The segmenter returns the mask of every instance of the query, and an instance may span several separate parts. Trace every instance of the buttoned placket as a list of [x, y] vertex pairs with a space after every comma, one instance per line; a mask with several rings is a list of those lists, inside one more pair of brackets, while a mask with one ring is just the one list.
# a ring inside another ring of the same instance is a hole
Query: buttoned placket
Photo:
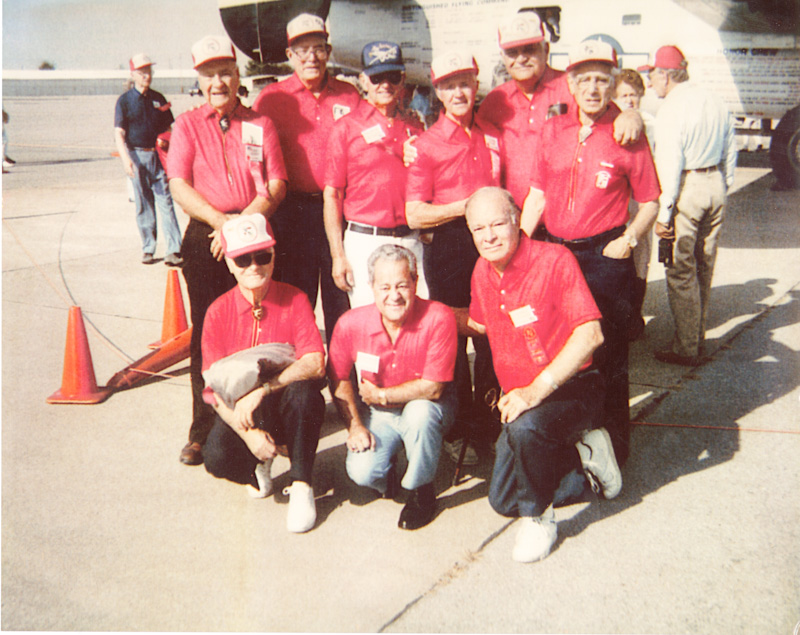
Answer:
[[586, 146], [586, 141], [579, 141], [576, 147], [575, 153], [571, 167], [570, 174], [570, 182], [568, 192], [568, 200], [567, 211], [569, 214], [573, 214], [575, 210], [575, 205], [577, 194], [579, 168], [583, 161], [583, 150]]

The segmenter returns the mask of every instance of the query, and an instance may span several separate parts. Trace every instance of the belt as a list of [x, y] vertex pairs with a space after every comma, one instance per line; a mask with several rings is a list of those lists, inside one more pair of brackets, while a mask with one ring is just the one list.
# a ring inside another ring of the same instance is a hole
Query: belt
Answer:
[[322, 197], [322, 192], [309, 192], [291, 191], [287, 193], [287, 196], [292, 196], [297, 198], [318, 199]]
[[714, 172], [718, 170], [718, 165], [713, 165], [705, 167], [696, 169], [689, 169], [682, 171], [685, 173], [693, 172], [694, 173], [709, 173]]
[[394, 228], [384, 228], [361, 224], [348, 221], [346, 229], [358, 233], [381, 236], [404, 237], [409, 235], [414, 231], [405, 225], [401, 225]]
[[563, 245], [572, 250], [580, 250], [593, 249], [597, 247], [605, 245], [612, 240], [616, 239], [624, 233], [626, 227], [623, 225], [594, 236], [580, 239], [568, 240], [552, 235], [550, 232], [546, 232], [547, 241]]
[[152, 152], [156, 151], [156, 148], [150, 147], [133, 147], [134, 150], [139, 151]]

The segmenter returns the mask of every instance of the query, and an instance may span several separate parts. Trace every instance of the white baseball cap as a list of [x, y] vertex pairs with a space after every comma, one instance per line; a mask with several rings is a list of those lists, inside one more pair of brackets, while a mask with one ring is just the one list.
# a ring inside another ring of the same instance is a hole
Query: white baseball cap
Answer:
[[532, 11], [526, 11], [512, 15], [501, 22], [498, 28], [498, 37], [500, 48], [505, 50], [514, 47], [541, 42], [545, 39], [544, 28], [538, 14]]
[[221, 240], [224, 253], [226, 257], [233, 258], [253, 252], [268, 249], [276, 244], [271, 228], [263, 215], [256, 213], [255, 214], [241, 215], [224, 223], [221, 233]]
[[130, 58], [129, 63], [130, 69], [131, 71], [140, 69], [154, 64], [149, 57], [142, 53], [137, 53]]
[[236, 54], [233, 45], [229, 39], [223, 36], [207, 36], [193, 44], [191, 51], [193, 60], [194, 70], [203, 64], [213, 60], [228, 59], [236, 60]]
[[569, 64], [566, 70], [569, 71], [581, 64], [588, 62], [597, 62], [606, 63], [613, 67], [617, 67], [617, 59], [616, 52], [610, 44], [601, 40], [585, 40], [573, 48], [569, 55]]
[[473, 72], [477, 75], [479, 69], [474, 57], [469, 52], [462, 50], [453, 50], [434, 57], [431, 64], [431, 73], [432, 81], [434, 85], [454, 75], [465, 72]]
[[295, 40], [303, 36], [313, 34], [320, 34], [327, 39], [327, 33], [323, 19], [316, 15], [304, 13], [297, 16], [287, 23], [287, 40], [289, 46]]

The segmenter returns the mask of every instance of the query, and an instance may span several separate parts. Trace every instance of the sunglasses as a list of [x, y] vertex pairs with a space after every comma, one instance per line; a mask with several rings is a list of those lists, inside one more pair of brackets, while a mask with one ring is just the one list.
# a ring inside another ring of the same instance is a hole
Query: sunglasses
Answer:
[[233, 260], [237, 267], [244, 269], [250, 266], [254, 261], [257, 266], [265, 266], [271, 263], [273, 256], [273, 252], [265, 251], [257, 251], [235, 257]]
[[399, 85], [403, 79], [403, 73], [400, 71], [387, 71], [385, 72], [379, 73], [369, 76], [370, 81], [373, 85], [377, 86], [384, 82], [388, 82], [393, 85]]

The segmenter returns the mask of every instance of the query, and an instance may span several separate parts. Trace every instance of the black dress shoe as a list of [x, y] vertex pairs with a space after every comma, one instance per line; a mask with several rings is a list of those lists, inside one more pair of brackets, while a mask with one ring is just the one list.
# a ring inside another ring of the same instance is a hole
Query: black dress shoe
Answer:
[[401, 512], [398, 523], [398, 528], [409, 530], [415, 530], [425, 526], [433, 520], [436, 510], [436, 500], [432, 482], [413, 491], [408, 501]]
[[707, 358], [698, 356], [682, 356], [668, 349], [664, 350], [656, 350], [653, 354], [655, 359], [665, 363], [691, 367], [699, 366], [708, 361]]
[[202, 446], [196, 442], [190, 442], [185, 445], [180, 454], [180, 462], [186, 465], [194, 466], [195, 465], [199, 465], [203, 463]]

